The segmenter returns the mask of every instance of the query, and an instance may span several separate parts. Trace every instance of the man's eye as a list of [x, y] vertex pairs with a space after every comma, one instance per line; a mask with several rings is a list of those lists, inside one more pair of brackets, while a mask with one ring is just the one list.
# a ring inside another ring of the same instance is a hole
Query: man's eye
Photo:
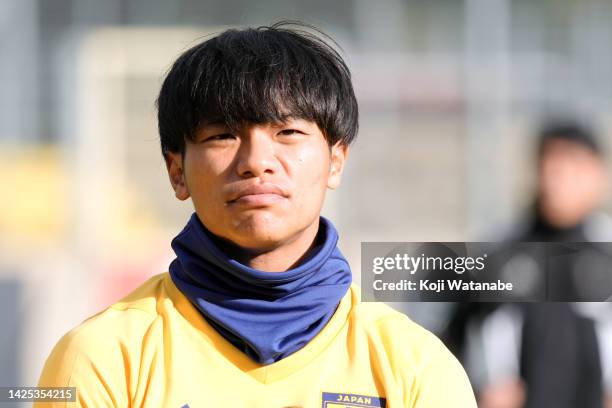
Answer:
[[225, 134], [221, 134], [210, 136], [208, 137], [203, 140], [204, 142], [213, 141], [229, 140], [234, 138], [234, 135], [229, 133], [223, 133]]
[[296, 129], [284, 129], [280, 131], [279, 134], [282, 135], [288, 136], [296, 134], [304, 134], [304, 133]]

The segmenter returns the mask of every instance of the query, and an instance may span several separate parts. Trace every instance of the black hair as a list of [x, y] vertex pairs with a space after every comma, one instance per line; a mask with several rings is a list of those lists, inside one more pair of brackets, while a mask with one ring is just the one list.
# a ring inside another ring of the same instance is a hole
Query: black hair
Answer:
[[541, 127], [539, 134], [538, 151], [538, 157], [541, 158], [547, 145], [551, 141], [561, 139], [587, 148], [595, 154], [600, 156], [602, 153], [601, 147], [592, 130], [582, 124], [572, 120], [555, 120], [553, 121], [548, 121], [545, 125]]
[[314, 27], [300, 23], [283, 21], [270, 26], [242, 29], [230, 29], [189, 49], [178, 58], [166, 76], [157, 99], [158, 121], [162, 153], [175, 152], [184, 153], [186, 139], [193, 140], [199, 127], [206, 123], [222, 122], [234, 130], [245, 124], [281, 123], [291, 117], [312, 121], [318, 125], [330, 146], [339, 143], [348, 145], [355, 139], [358, 129], [358, 107], [351, 81], [350, 71], [341, 56], [328, 42], [331, 38]]

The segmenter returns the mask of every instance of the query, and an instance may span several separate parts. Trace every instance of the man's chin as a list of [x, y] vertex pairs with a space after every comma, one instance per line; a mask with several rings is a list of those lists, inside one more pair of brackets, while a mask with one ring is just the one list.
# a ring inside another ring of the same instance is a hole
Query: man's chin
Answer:
[[270, 249], [283, 243], [290, 235], [291, 223], [289, 219], [284, 217], [277, 217], [272, 214], [263, 212], [254, 212], [243, 217], [235, 223], [233, 230], [233, 239], [234, 243], [244, 248], [261, 250], [262, 249]]

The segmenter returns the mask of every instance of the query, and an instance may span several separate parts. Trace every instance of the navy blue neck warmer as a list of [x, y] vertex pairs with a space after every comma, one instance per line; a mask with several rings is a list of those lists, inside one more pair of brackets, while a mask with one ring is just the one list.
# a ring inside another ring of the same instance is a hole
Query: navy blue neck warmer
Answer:
[[211, 236], [194, 212], [184, 230], [171, 243], [177, 257], [171, 264], [169, 269], [172, 280], [179, 290], [189, 299], [215, 329], [237, 348], [259, 363], [270, 364], [284, 358], [300, 349], [316, 336], [330, 319], [351, 284], [352, 277], [349, 265], [337, 247], [338, 234], [331, 222], [321, 216], [317, 239], [314, 246], [300, 265], [285, 272], [264, 272], [248, 267], [229, 257], [212, 241]]

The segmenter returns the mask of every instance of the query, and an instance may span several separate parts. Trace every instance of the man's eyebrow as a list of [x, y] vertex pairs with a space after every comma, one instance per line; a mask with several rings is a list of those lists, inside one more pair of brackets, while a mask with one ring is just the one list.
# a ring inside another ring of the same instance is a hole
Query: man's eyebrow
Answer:
[[303, 120], [305, 119], [296, 114], [285, 114], [280, 117], [281, 123], [284, 122], [295, 120]]
[[225, 121], [221, 120], [207, 120], [209, 121], [205, 121], [200, 124], [200, 129], [207, 127], [216, 127], [214, 128], [223, 127], [228, 127], [227, 123]]
[[283, 116], [279, 122], [277, 122], [271, 123], [274, 125], [278, 127], [280, 127], [285, 126], [291, 122], [307, 122], [308, 120], [302, 117], [295, 115], [285, 115], [287, 116]]
[[225, 121], [224, 121], [221, 119], [208, 119], [210, 120], [206, 120], [201, 123], [202, 126], [211, 126], [226, 125]]

